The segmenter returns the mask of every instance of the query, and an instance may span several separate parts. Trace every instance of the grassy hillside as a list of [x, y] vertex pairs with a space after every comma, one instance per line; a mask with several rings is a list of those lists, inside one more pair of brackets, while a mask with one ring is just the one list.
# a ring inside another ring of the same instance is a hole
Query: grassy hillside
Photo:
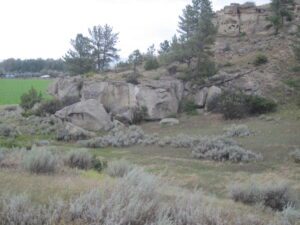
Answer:
[[52, 81], [51, 80], [33, 79], [0, 79], [0, 105], [17, 104], [20, 102], [20, 96], [24, 93], [28, 91], [31, 87], [33, 87], [39, 91], [41, 91], [43, 95], [43, 97], [48, 98], [49, 98], [49, 96], [46, 91], [49, 85]]

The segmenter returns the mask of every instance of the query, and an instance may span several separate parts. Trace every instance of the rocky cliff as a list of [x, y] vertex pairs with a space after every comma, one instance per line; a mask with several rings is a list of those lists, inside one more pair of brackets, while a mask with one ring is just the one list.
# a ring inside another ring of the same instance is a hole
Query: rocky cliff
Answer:
[[[224, 7], [224, 8], [216, 13], [215, 23], [216, 23], [218, 27], [218, 31], [219, 35], [224, 36], [231, 36], [235, 37], [241, 35], [249, 35], [247, 36], [256, 35], [269, 35], [273, 33], [272, 26], [266, 18], [271, 15], [270, 5], [257, 6], [252, 2], [247, 2], [243, 4], [234, 3], [229, 6]], [[290, 7], [290, 10], [294, 11], [296, 16], [295, 19], [298, 20], [298, 16], [300, 11], [300, 1], [296, 0], [295, 5]]]

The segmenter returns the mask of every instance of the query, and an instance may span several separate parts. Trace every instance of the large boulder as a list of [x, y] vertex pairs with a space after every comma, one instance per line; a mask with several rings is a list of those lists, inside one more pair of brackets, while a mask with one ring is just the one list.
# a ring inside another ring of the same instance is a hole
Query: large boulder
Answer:
[[219, 87], [213, 86], [209, 88], [208, 91], [206, 100], [205, 109], [209, 111], [213, 110], [216, 106], [218, 100], [222, 93], [222, 91]]
[[68, 121], [75, 125], [80, 127], [89, 131], [109, 131], [112, 127], [112, 122], [110, 116], [106, 111], [103, 106], [99, 101], [92, 99], [80, 102], [66, 107], [59, 111], [55, 113], [55, 115], [65, 121]]
[[134, 110], [138, 108], [138, 102], [137, 104], [136, 94], [138, 90], [137, 86], [123, 82], [104, 82], [86, 81], [83, 86], [81, 94], [82, 94], [82, 100], [95, 99], [103, 105], [107, 111], [111, 112], [118, 119], [127, 121], [132, 122], [134, 115]]
[[179, 104], [182, 98], [184, 89], [182, 83], [178, 81], [174, 80], [167, 80], [163, 81], [150, 81], [146, 84], [138, 85], [137, 100], [139, 105], [147, 109], [147, 114], [146, 119], [151, 120], [157, 120], [168, 117], [172, 114], [176, 114], [179, 108]]
[[123, 121], [127, 121], [131, 122], [133, 121], [137, 111], [142, 109], [146, 109], [146, 119], [151, 120], [158, 120], [166, 117], [172, 114], [176, 114], [178, 111], [179, 103], [183, 94], [183, 86], [181, 82], [176, 80], [164, 80], [160, 81], [145, 81], [141, 84], [135, 85], [123, 82], [102, 82], [88, 81], [84, 83], [82, 91], [82, 99], [96, 99], [110, 112], [117, 118]]
[[75, 77], [71, 78], [61, 78], [56, 80], [49, 86], [48, 91], [51, 94], [57, 97], [57, 98], [62, 99], [66, 97], [75, 97], [79, 98], [81, 96], [81, 92], [80, 94], [83, 84], [83, 79], [80, 77]]

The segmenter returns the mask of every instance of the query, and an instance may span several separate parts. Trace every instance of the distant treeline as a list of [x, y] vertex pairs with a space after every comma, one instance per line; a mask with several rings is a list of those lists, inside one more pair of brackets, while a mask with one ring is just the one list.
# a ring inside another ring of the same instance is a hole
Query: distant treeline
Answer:
[[36, 59], [25, 59], [25, 60], [10, 58], [0, 62], [0, 75], [10, 74], [19, 75], [24, 75], [28, 74], [37, 75], [47, 74], [52, 75], [56, 75], [65, 73], [66, 69], [65, 62], [61, 59], [40, 59], [42, 58]]

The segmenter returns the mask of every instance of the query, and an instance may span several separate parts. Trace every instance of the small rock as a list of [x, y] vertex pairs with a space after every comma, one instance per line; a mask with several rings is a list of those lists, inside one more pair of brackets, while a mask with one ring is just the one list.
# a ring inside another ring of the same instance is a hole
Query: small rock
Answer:
[[42, 146], [46, 146], [50, 145], [50, 142], [47, 140], [41, 140], [36, 142], [36, 146], [40, 146], [38, 147]]
[[166, 119], [162, 119], [160, 122], [160, 125], [170, 125], [168, 126], [178, 125], [179, 124], [179, 120], [174, 118], [164, 118]]

